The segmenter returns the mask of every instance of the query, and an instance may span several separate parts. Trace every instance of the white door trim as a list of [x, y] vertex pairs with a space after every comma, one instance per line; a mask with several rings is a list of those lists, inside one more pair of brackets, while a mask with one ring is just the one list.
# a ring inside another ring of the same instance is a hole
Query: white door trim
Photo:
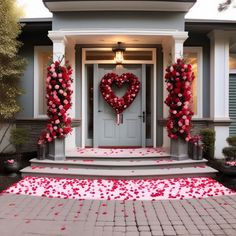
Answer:
[[[157, 115], [156, 104], [157, 99], [156, 86], [157, 82], [156, 71], [157, 67], [156, 66], [157, 59], [156, 58], [156, 48], [130, 48], [126, 50], [138, 50], [142, 51], [144, 50], [148, 50], [152, 51], [152, 60], [148, 61], [134, 60], [130, 61], [126, 61], [125, 64], [153, 64], [153, 71], [154, 69], [153, 76], [153, 114], [152, 127], [152, 131], [153, 147], [156, 147], [156, 119]], [[113, 50], [110, 48], [82, 48], [82, 81], [81, 104], [81, 108], [82, 112], [81, 117], [81, 147], [83, 148], [85, 147], [86, 137], [86, 122], [84, 122], [86, 118], [86, 96], [85, 69], [85, 65], [87, 64], [91, 64], [91, 60], [90, 62], [86, 61], [86, 51], [89, 50], [99, 50], [97, 51], [106, 50]], [[114, 60], [109, 60], [104, 61], [100, 60], [95, 60], [97, 61], [92, 61], [93, 63], [92, 64], [114, 64]]]

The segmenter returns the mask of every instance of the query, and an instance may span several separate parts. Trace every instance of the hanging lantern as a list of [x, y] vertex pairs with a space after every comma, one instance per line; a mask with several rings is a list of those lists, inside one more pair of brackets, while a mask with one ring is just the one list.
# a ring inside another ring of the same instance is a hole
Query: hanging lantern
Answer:
[[116, 47], [112, 49], [115, 54], [114, 60], [116, 63], [117, 64], [122, 64], [124, 60], [124, 56], [125, 48], [123, 47], [121, 42], [118, 42]]

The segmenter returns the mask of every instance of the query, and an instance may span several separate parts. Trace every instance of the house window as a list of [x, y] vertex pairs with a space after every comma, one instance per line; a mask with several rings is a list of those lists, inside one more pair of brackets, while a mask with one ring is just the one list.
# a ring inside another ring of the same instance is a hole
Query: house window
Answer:
[[229, 67], [230, 73], [236, 73], [236, 54], [230, 54], [229, 59]]
[[47, 67], [52, 57], [52, 47], [50, 46], [35, 46], [34, 51], [34, 117], [37, 118], [41, 118], [46, 117], [46, 113], [47, 109], [45, 94], [46, 96], [46, 79], [45, 81], [47, 74]]
[[201, 118], [202, 116], [202, 69], [202, 48], [200, 47], [185, 47], [184, 50], [184, 57], [187, 63], [191, 64], [195, 75], [195, 80], [194, 80], [192, 85], [193, 99], [193, 103], [192, 108], [194, 112], [194, 118]]

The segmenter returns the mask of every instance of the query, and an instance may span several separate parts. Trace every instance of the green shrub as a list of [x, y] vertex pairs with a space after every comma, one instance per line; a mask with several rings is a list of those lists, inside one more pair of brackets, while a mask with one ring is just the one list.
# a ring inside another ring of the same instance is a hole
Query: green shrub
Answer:
[[231, 136], [226, 139], [227, 143], [231, 146], [236, 147], [236, 135], [232, 135], [234, 136]]
[[10, 143], [15, 147], [17, 152], [19, 152], [21, 148], [28, 140], [28, 133], [26, 129], [22, 128], [15, 128], [11, 130]]
[[203, 128], [205, 129], [200, 130], [200, 134], [202, 138], [203, 148], [203, 158], [208, 159], [214, 159], [215, 141], [215, 131], [213, 129], [207, 128]]
[[223, 148], [222, 152], [226, 158], [227, 159], [233, 160], [236, 159], [236, 147], [234, 146], [230, 146], [232, 147], [227, 147]]

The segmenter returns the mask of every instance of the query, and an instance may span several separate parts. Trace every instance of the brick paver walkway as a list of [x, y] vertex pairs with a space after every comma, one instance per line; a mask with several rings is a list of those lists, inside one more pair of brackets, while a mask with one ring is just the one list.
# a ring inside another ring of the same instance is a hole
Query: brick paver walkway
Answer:
[[43, 236], [57, 236], [61, 235], [74, 236], [130, 236], [183, 235], [229, 235], [236, 236], [236, 196], [231, 196], [213, 197], [201, 199], [173, 200], [151, 201], [113, 201], [91, 200], [70, 200], [55, 198], [35, 197], [23, 195], [3, 194], [0, 198], [0, 236], [34, 236], [38, 235]]

